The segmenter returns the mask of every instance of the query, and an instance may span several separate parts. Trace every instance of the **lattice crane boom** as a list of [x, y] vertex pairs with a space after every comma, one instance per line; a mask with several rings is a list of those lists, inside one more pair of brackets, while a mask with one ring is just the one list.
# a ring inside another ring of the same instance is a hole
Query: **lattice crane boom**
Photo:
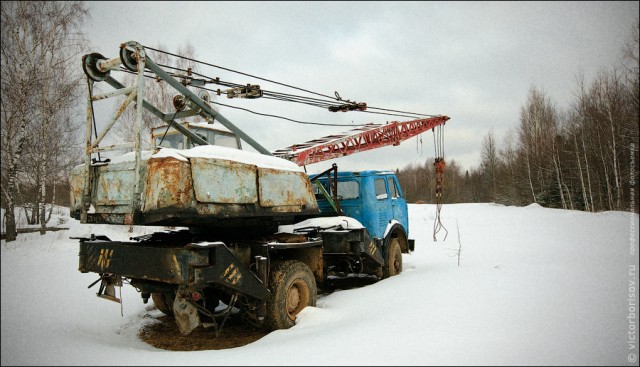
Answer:
[[401, 122], [396, 121], [386, 124], [368, 124], [341, 134], [328, 136], [274, 151], [273, 155], [292, 161], [300, 166], [324, 161], [389, 145], [398, 145], [403, 141], [423, 133], [445, 123], [450, 118], [446, 116], [437, 116], [428, 118]]

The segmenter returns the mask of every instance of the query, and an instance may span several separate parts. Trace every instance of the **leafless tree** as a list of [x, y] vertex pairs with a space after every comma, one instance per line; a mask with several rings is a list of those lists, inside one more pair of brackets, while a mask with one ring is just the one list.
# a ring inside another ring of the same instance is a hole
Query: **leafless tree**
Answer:
[[520, 158], [517, 149], [513, 130], [509, 130], [504, 137], [503, 145], [499, 152], [500, 171], [498, 181], [498, 195], [497, 202], [509, 205], [522, 203], [522, 195], [519, 194], [518, 188], [525, 187], [518, 171], [518, 167], [520, 167]]
[[552, 158], [552, 141], [556, 129], [557, 121], [557, 113], [555, 108], [545, 93], [534, 86], [532, 86], [529, 92], [528, 100], [522, 108], [519, 129], [518, 128], [520, 148], [526, 157], [528, 179], [533, 201], [538, 202], [541, 198], [546, 196], [547, 185], [549, 185], [550, 181]]
[[496, 201], [497, 193], [497, 175], [499, 160], [495, 137], [493, 131], [490, 131], [483, 140], [482, 148], [481, 167], [482, 171], [485, 173], [485, 177], [487, 181], [487, 188], [490, 201]]
[[[6, 241], [15, 240], [17, 233], [14, 212], [22, 176], [30, 174], [37, 176], [35, 187], [24, 189], [37, 192], [41, 224], [45, 226], [44, 203], [48, 184], [55, 183], [52, 174], [61, 170], [53, 166], [60, 151], [53, 148], [69, 145], [61, 143], [70, 141], [69, 136], [56, 137], [54, 132], [69, 131], [64, 126], [72, 121], [72, 112], [78, 90], [80, 77], [77, 73], [77, 60], [85, 41], [78, 30], [88, 12], [83, 2], [26, 2], [4, 1], [1, 8], [2, 31], [2, 154], [2, 193], [3, 205], [6, 209]], [[35, 159], [36, 172], [23, 170], [25, 158]]]

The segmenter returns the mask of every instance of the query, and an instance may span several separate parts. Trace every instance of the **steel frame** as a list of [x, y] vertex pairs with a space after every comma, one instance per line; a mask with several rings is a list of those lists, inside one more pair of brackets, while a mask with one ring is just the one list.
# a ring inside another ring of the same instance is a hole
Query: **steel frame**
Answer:
[[[153, 62], [146, 54], [143, 46], [135, 41], [131, 41], [121, 44], [120, 57], [108, 59], [97, 53], [88, 54], [83, 57], [83, 68], [88, 78], [88, 91], [85, 133], [85, 179], [82, 191], [81, 222], [86, 224], [91, 203], [91, 188], [93, 172], [93, 167], [107, 162], [92, 162], [92, 154], [107, 151], [133, 149], [135, 153], [134, 175], [135, 175], [132, 213], [137, 212], [140, 206], [139, 183], [141, 146], [142, 116], [142, 108], [136, 108], [136, 119], [134, 125], [134, 141], [110, 146], [100, 146], [101, 142], [129, 106], [135, 99], [135, 106], [141, 106], [182, 133], [186, 135], [194, 142], [201, 145], [209, 143], [182, 126], [173, 119], [171, 114], [165, 113], [144, 99], [143, 90], [145, 68], [156, 74], [159, 78], [165, 81], [181, 94], [198, 109], [196, 113], [201, 115], [209, 121], [217, 121], [227, 128], [262, 154], [271, 155], [269, 151], [258, 143], [218, 112], [213, 110], [208, 104]], [[93, 102], [102, 100], [121, 95], [128, 96], [118, 108], [103, 130], [93, 140], [92, 133], [94, 119]], [[118, 69], [122, 65], [138, 74], [134, 85], [127, 87], [109, 75], [111, 70]], [[116, 90], [93, 96], [93, 90], [95, 81], [104, 81]]]
[[373, 149], [389, 145], [399, 145], [403, 141], [446, 123], [449, 117], [445, 116], [437, 116], [424, 119], [420, 119], [403, 122], [394, 121], [386, 125], [374, 124], [369, 124], [363, 127], [357, 128], [343, 134], [329, 136], [294, 145], [287, 148], [275, 151], [274, 155], [294, 162], [300, 166], [323, 161]]

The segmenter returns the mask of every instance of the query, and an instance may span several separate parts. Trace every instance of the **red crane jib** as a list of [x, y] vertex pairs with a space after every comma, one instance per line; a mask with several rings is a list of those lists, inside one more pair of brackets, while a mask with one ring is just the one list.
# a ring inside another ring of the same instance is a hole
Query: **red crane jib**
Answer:
[[437, 116], [428, 118], [401, 122], [396, 121], [386, 124], [370, 124], [354, 129], [342, 134], [328, 136], [274, 151], [273, 155], [290, 160], [300, 166], [324, 161], [389, 145], [398, 145], [403, 141], [443, 124], [450, 118], [446, 116]]

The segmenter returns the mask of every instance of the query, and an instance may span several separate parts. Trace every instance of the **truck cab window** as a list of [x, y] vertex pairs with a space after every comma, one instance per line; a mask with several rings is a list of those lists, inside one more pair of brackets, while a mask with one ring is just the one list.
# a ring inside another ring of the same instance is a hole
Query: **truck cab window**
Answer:
[[351, 199], [355, 199], [359, 198], [359, 187], [358, 182], [354, 181], [338, 181], [338, 195], [339, 199], [344, 200]]
[[[176, 149], [182, 149], [183, 147], [183, 135], [174, 133], [173, 134], [169, 134], [165, 135], [163, 140], [162, 136], [156, 138], [156, 145], [159, 146], [171, 148]], [[161, 140], [163, 142], [160, 144]]]
[[388, 195], [386, 189], [385, 180], [382, 178], [375, 178], [374, 183], [376, 198], [379, 200], [388, 198]]
[[[359, 192], [359, 185], [357, 181], [338, 181], [338, 199], [341, 200], [357, 199], [360, 197]], [[329, 183], [325, 180], [318, 180], [317, 183], [323, 186], [328, 193], [332, 195], [331, 190]], [[314, 184], [313, 188], [317, 199], [325, 199], [318, 186]]]
[[388, 177], [388, 184], [390, 192], [392, 198], [398, 198], [400, 197], [400, 193], [392, 177]]
[[215, 133], [215, 145], [231, 148], [239, 149], [238, 143], [236, 137], [233, 135], [228, 135]]
[[[212, 142], [208, 141], [207, 136], [202, 133], [198, 132], [196, 132], [196, 136], [197, 135], [204, 140], [210, 143]], [[188, 147], [191, 148], [192, 148], [199, 145], [200, 144], [195, 144], [190, 140], [192, 139], [188, 139]]]

